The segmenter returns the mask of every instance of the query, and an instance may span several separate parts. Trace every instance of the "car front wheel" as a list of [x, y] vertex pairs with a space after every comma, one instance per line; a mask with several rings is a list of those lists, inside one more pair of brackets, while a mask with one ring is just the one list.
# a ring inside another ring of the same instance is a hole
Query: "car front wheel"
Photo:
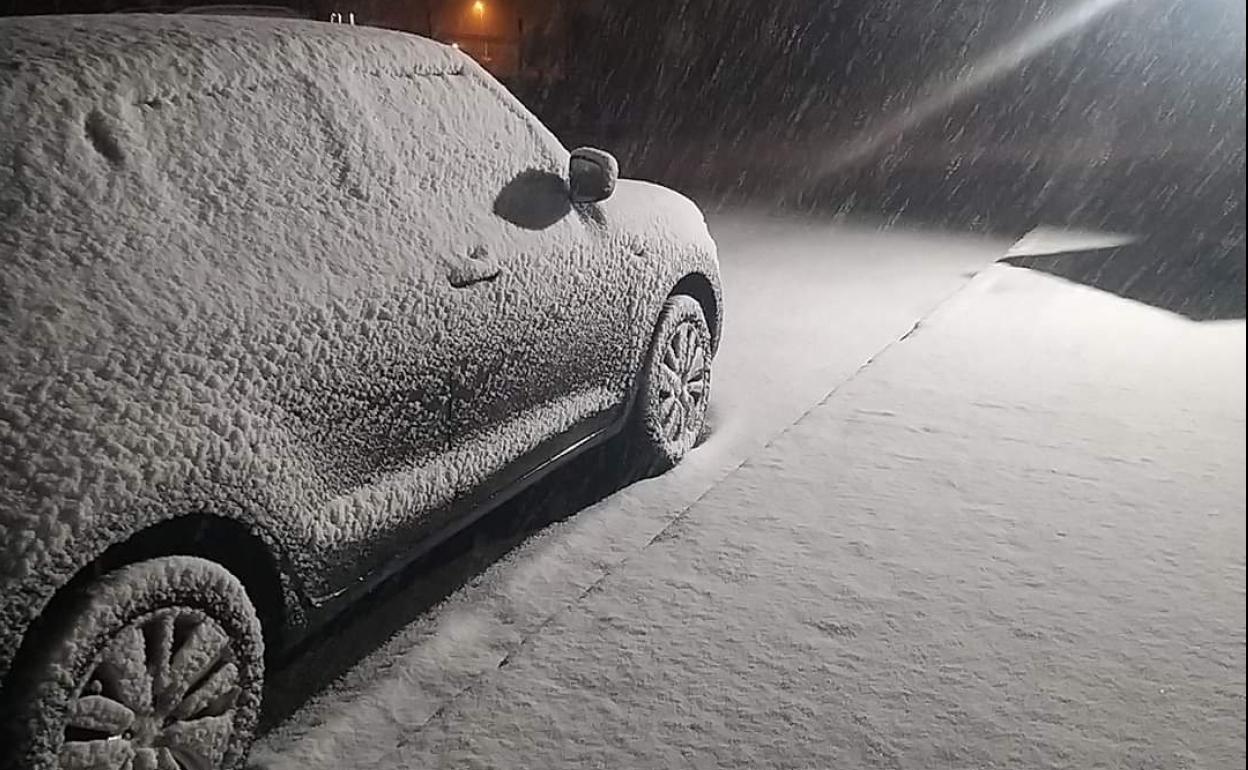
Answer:
[[711, 381], [712, 337], [700, 303], [688, 295], [675, 295], [668, 298], [660, 315], [645, 366], [637, 403], [635, 435], [647, 471], [660, 472], [676, 464], [693, 448], [705, 429]]
[[127, 565], [90, 582], [43, 631], [14, 693], [12, 735], [20, 766], [42, 770], [90, 768], [101, 770], [232, 770], [240, 765], [249, 747], [257, 721], [263, 681], [263, 643], [260, 623], [241, 583], [219, 564], [193, 557], [170, 556]]

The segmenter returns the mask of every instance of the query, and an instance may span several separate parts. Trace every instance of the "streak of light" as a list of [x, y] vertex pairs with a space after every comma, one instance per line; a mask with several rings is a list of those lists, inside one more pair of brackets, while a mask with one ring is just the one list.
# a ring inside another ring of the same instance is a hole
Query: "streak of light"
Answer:
[[1065, 38], [1081, 30], [1126, 0], [1083, 0], [1075, 5], [1040, 22], [973, 62], [941, 77], [921, 89], [916, 100], [882, 121], [869, 126], [819, 164], [818, 169], [824, 174], [839, 171], [867, 160], [907, 131], [932, 118], [944, 113], [955, 104], [980, 92], [995, 81], [1007, 75]]

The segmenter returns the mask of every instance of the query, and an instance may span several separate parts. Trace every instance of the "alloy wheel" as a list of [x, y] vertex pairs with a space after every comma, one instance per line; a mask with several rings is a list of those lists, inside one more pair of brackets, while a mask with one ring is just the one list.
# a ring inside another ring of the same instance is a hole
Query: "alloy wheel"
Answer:
[[675, 442], [692, 437], [701, 431], [703, 409], [708, 387], [709, 371], [708, 353], [699, 329], [693, 322], [685, 321], [676, 328], [667, 340], [659, 366], [661, 377], [658, 385], [660, 425], [665, 439]]
[[124, 770], [214, 770], [230, 743], [241, 682], [231, 639], [215, 620], [198, 611], [180, 608], [158, 610], [127, 625], [111, 639], [97, 659], [70, 707], [58, 763], [63, 770], [109, 769]]

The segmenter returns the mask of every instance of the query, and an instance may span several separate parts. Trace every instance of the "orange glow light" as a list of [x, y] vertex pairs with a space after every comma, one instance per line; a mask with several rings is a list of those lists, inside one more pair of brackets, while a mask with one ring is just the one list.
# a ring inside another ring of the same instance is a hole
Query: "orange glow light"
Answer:
[[472, 6], [473, 13], [478, 16], [483, 16], [486, 8], [484, 1], [482, 0], [475, 0]]

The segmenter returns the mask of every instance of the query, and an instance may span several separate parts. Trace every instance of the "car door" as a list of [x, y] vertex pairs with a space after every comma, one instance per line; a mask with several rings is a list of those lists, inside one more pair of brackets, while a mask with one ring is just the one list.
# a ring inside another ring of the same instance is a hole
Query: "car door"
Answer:
[[547, 133], [468, 67], [465, 72], [437, 76], [372, 73], [357, 91], [368, 98], [361, 111], [367, 121], [394, 178], [378, 181], [412, 250], [427, 254], [436, 279], [422, 289], [424, 306], [437, 314], [423, 367], [446, 372], [449, 401], [445, 454], [417, 471], [430, 479], [410, 537], [426, 536], [462, 512], [462, 502], [551, 437], [601, 415], [622, 404], [627, 382], [623, 374], [632, 309], [625, 303], [604, 303], [603, 286], [610, 282], [605, 230], [592, 212], [571, 207], [565, 180], [567, 152]]
[[443, 104], [462, 103], [462, 109], [448, 110], [447, 127], [452, 133], [474, 138], [460, 149], [459, 157], [477, 178], [461, 189], [463, 212], [469, 229], [454, 250], [486, 276], [460, 287], [453, 345], [463, 363], [453, 385], [449, 440], [466, 473], [464, 492], [470, 501], [503, 486], [617, 415], [626, 398], [629, 381], [626, 365], [636, 310], [617, 289], [629, 279], [597, 210], [590, 206], [572, 206], [566, 183], [568, 153], [509, 97], [471, 75], [443, 98]]

